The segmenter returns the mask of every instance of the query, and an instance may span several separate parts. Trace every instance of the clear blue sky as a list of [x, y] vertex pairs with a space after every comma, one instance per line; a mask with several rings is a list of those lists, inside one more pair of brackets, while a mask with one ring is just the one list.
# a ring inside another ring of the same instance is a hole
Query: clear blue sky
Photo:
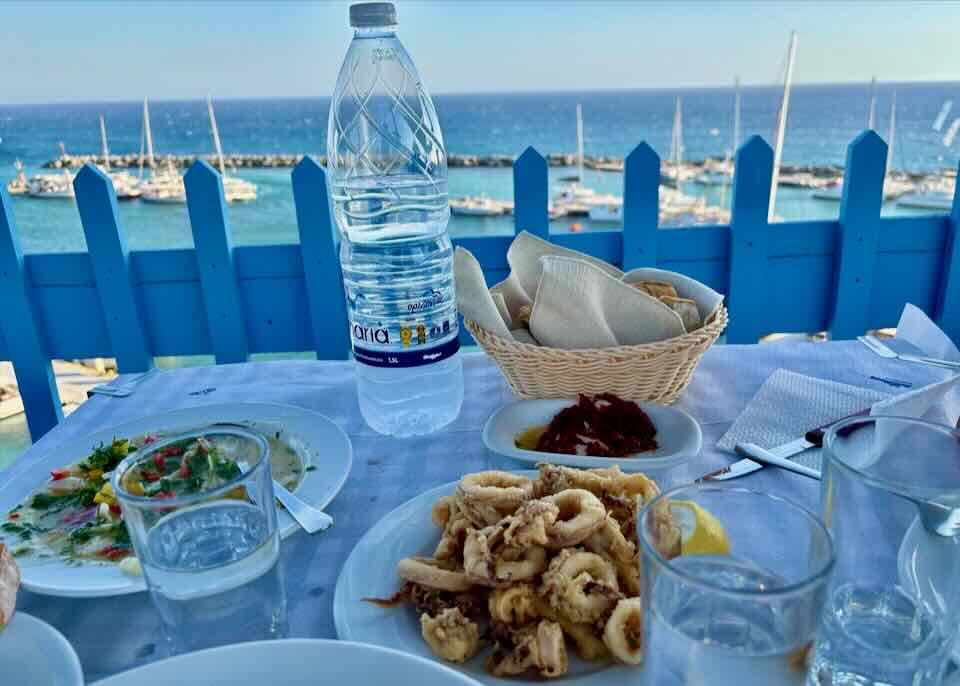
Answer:
[[[414, 58], [430, 90], [440, 93], [495, 91], [726, 85], [739, 73], [747, 84], [771, 84], [778, 79], [790, 28], [800, 32], [796, 82], [867, 81], [873, 74], [883, 81], [960, 80], [960, 50], [956, 48], [960, 3], [948, 2], [660, 2], [545, 0], [398, 0], [400, 36]], [[121, 2], [0, 2], [0, 103], [127, 100], [143, 97], [167, 98], [287, 96], [328, 95], [351, 35], [347, 20], [348, 2]]]

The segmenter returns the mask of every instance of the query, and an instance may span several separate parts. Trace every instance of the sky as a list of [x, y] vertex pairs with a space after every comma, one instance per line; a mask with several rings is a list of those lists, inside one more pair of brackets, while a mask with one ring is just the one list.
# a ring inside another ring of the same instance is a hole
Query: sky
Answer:
[[[796, 83], [888, 81], [960, 80], [960, 51], [956, 47], [956, 30], [960, 25], [960, 2], [818, 1], [663, 2], [547, 0], [398, 0], [399, 34], [431, 92], [444, 93], [727, 86], [737, 74], [745, 84], [770, 85], [780, 80], [790, 30], [799, 31]], [[257, 1], [171, 2], [18, 2], [0, 0], [0, 103], [135, 100], [147, 95], [155, 99], [231, 98], [329, 95], [352, 34], [347, 17], [349, 3], [333, 0], [314, 2]]]

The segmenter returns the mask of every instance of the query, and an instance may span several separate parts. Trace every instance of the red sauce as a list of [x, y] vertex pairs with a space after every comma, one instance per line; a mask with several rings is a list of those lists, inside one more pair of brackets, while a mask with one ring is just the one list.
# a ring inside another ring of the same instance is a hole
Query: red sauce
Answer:
[[657, 449], [656, 429], [649, 417], [635, 402], [622, 399], [610, 392], [591, 396], [580, 394], [576, 405], [561, 410], [552, 420], [537, 442], [537, 451], [605, 457], [622, 457]]

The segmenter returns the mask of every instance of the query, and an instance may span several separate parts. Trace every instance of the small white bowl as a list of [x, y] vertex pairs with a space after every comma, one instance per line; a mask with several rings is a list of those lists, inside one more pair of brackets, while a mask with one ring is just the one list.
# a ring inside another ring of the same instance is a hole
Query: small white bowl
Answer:
[[8, 625], [0, 633], [0, 683], [20, 686], [83, 686], [84, 680], [80, 662], [70, 643], [55, 629], [48, 624], [23, 612], [17, 611]]
[[619, 465], [624, 471], [661, 472], [677, 467], [700, 453], [702, 442], [702, 432], [696, 420], [684, 411], [673, 407], [643, 402], [637, 403], [648, 415], [656, 428], [657, 449], [630, 457], [612, 458], [574, 455], [526, 450], [515, 447], [515, 438], [531, 427], [546, 425], [561, 410], [575, 404], [575, 400], [522, 400], [506, 405], [493, 414], [485, 425], [482, 436], [485, 446], [490, 450], [503, 456], [530, 463], [542, 462], [583, 468]]

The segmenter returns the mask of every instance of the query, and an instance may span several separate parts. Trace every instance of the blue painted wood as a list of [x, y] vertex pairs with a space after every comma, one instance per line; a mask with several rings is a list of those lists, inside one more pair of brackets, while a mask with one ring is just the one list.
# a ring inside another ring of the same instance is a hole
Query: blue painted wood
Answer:
[[532, 147], [528, 147], [515, 161], [513, 167], [515, 232], [527, 231], [545, 239], [549, 239], [549, 223], [548, 166], [546, 160]]
[[325, 170], [315, 159], [307, 155], [292, 172], [292, 180], [298, 227], [314, 348], [319, 359], [347, 359], [350, 349], [349, 329], [336, 240], [336, 228], [329, 185]]
[[120, 373], [143, 372], [154, 366], [140, 304], [135, 291], [135, 278], [131, 268], [127, 244], [119, 224], [116, 196], [111, 180], [89, 161], [73, 180], [77, 202], [91, 261], [96, 277], [96, 286], [113, 353]]
[[840, 212], [840, 231], [834, 283], [835, 303], [829, 329], [830, 336], [836, 339], [853, 338], [864, 333], [871, 327], [870, 316], [871, 301], [879, 240], [879, 221], [883, 195], [883, 181], [885, 176], [887, 145], [874, 131], [868, 130], [860, 134], [848, 147]]
[[5, 189], [0, 186], [0, 326], [13, 364], [19, 390], [26, 412], [29, 431], [33, 440], [37, 440], [62, 420], [62, 410], [51, 363], [35, 309], [31, 285], [25, 267], [21, 248], [11, 208], [11, 201]]
[[185, 176], [189, 215], [193, 235], [206, 315], [214, 354], [218, 364], [247, 361], [249, 346], [243, 305], [235, 271], [231, 236], [227, 218], [222, 183], [219, 173], [205, 161], [196, 161]]
[[947, 220], [947, 234], [945, 242], [941, 276], [938, 288], [938, 300], [936, 312], [937, 323], [956, 342], [960, 342], [960, 183], [956, 183], [952, 211]]
[[656, 267], [658, 258], [658, 241], [660, 158], [646, 142], [642, 142], [625, 158], [624, 173], [622, 255], [622, 268], [626, 271], [639, 267]]
[[768, 250], [769, 236], [773, 228], [768, 226], [767, 218], [773, 165], [773, 150], [760, 136], [753, 136], [736, 152], [730, 237], [730, 257], [728, 303], [730, 322], [726, 331], [727, 341], [731, 343], [755, 343], [760, 336], [770, 332], [765, 328], [764, 315], [778, 304], [771, 302], [765, 288], [768, 272]]

